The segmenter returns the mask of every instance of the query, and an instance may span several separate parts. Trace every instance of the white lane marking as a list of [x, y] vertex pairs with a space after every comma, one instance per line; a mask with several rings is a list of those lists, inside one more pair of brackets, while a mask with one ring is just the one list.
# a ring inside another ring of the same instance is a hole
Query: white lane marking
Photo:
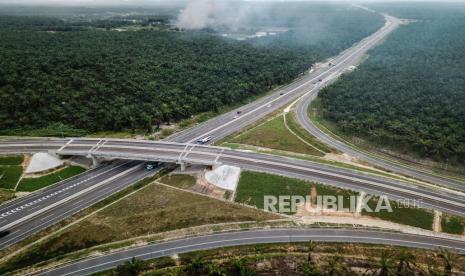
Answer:
[[4, 218], [15, 213], [18, 208], [19, 208], [23, 209], [34, 205], [53, 196], [55, 196], [68, 190], [91, 180], [101, 175], [111, 171], [124, 165], [128, 163], [129, 163], [129, 161], [110, 169], [111, 170], [107, 170], [95, 175], [77, 182], [72, 185], [67, 186], [59, 190], [47, 195], [43, 196], [40, 198], [33, 201], [27, 203], [21, 206], [3, 213], [0, 216], [0, 218]]
[[218, 164], [218, 161], [219, 159], [222, 155], [225, 149], [222, 149], [221, 151], [217, 156], [214, 161], [214, 164]]
[[58, 151], [62, 151], [63, 149], [74, 141], [74, 139], [71, 139], [66, 143], [59, 149], [58, 150]]
[[[266, 164], [280, 167], [291, 168], [325, 175], [341, 179], [345, 179], [360, 183], [363, 183], [384, 188], [389, 190], [393, 190], [433, 200], [438, 201], [465, 208], [465, 205], [460, 203], [454, 202], [447, 199], [442, 199], [410, 190], [407, 190], [376, 182], [368, 180], [364, 180], [349, 176], [344, 176], [336, 173], [326, 172], [297, 165], [287, 164], [282, 161], [281, 162], [271, 161], [263, 159], [257, 159], [235, 155], [225, 154], [227, 155], [222, 154], [221, 158], [231, 158], [237, 160], [243, 160], [259, 164]], [[197, 151], [192, 151], [192, 148], [189, 153], [207, 156], [211, 156], [213, 160], [204, 159], [204, 160], [184, 157], [183, 161], [210, 165], [217, 156], [217, 153]], [[107, 146], [112, 148], [133, 149], [138, 149], [146, 152], [149, 151], [168, 152], [179, 153], [180, 149], [164, 149], [160, 148], [156, 149], [143, 147], [125, 146]], [[132, 156], [143, 156], [145, 155], [132, 154]], [[108, 152], [101, 152], [101, 154], [112, 154]]]
[[363, 50], [372, 43], [376, 43], [382, 39], [378, 38], [387, 31], [391, 32], [395, 29], [391, 29], [385, 28], [390, 26], [392, 22], [388, 21], [383, 27], [377, 32], [373, 34], [371, 40], [361, 44], [358, 49], [351, 53], [341, 61], [334, 66], [323, 72], [312, 79], [309, 80], [278, 97], [244, 114], [240, 117], [234, 119], [216, 128], [206, 132], [199, 136], [189, 141], [191, 143], [197, 140], [206, 135], [208, 135], [233, 123], [241, 118], [251, 114], [277, 101], [291, 93], [311, 83], [323, 75], [326, 74], [341, 65], [348, 60]]
[[97, 184], [80, 191], [70, 196], [59, 201], [49, 205], [33, 213], [27, 215], [15, 221], [0, 228], [0, 231], [3, 231], [20, 223], [33, 217], [37, 215], [53, 208], [60, 205], [65, 202], [77, 197], [105, 184], [118, 178], [139, 168], [143, 165], [141, 164], [142, 165], [135, 166], [112, 177], [104, 180], [101, 182]]
[[[398, 238], [399, 239], [391, 238], [365, 237], [358, 237], [351, 235], [317, 235], [307, 234], [293, 235], [288, 235], [273, 236], [261, 237], [259, 236], [255, 237], [239, 238], [197, 243], [165, 249], [153, 251], [147, 253], [132, 255], [131, 257], [139, 258], [156, 254], [167, 252], [185, 249], [188, 248], [196, 248], [200, 246], [205, 246], [222, 243], [227, 244], [227, 243], [244, 241], [255, 240], [264, 240], [289, 239], [290, 242], [293, 239], [312, 239], [331, 240], [336, 239], [340, 241], [348, 239], [358, 239], [362, 241], [368, 239], [373, 242], [365, 241], [368, 243], [382, 242], [392, 244], [413, 244], [419, 247], [433, 248], [438, 246], [437, 244], [410, 240]], [[118, 259], [106, 262], [76, 270], [62, 275], [74, 275], [77, 273], [91, 269], [115, 263], [118, 263], [129, 259], [129, 257], [124, 257]], [[450, 246], [439, 246], [442, 248], [458, 249], [456, 247]], [[96, 258], [90, 258], [80, 263], [83, 263], [100, 258]], [[130, 252], [129, 251], [122, 251], [124, 252]], [[420, 237], [426, 237], [425, 235]], [[48, 272], [54, 271], [52, 270]]]

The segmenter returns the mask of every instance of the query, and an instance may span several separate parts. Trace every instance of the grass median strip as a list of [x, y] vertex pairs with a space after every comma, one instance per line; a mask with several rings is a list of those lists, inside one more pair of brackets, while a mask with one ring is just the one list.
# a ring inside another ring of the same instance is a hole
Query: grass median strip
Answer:
[[[259, 208], [264, 208], [264, 196], [305, 196], [309, 195], [313, 185], [316, 187], [318, 196], [343, 196], [345, 202], [351, 196], [358, 195], [357, 192], [297, 179], [282, 176], [263, 173], [244, 171], [246, 172], [242, 172], [236, 193], [236, 201], [242, 203], [258, 207]], [[362, 214], [367, 216], [397, 223], [425, 229], [432, 230], [433, 214], [431, 210], [408, 206], [397, 201], [389, 200], [389, 204], [393, 211], [381, 210], [378, 212], [369, 212], [365, 210]], [[368, 203], [368, 207], [374, 211], [379, 203], [378, 197], [373, 197]], [[458, 229], [457, 223], [452, 221], [450, 228]], [[349, 204], [344, 202], [343, 206], [347, 208]], [[457, 232], [460, 230], [453, 230]]]
[[442, 218], [441, 224], [442, 232], [453, 234], [464, 235], [465, 233], [465, 219], [463, 218], [451, 215], [446, 215], [444, 214]]
[[85, 169], [81, 167], [77, 166], [71, 166], [63, 169], [54, 173], [46, 175], [41, 177], [33, 178], [23, 178], [19, 184], [17, 190], [20, 191], [31, 192], [53, 184], [69, 178], [79, 174], [85, 171]]
[[[284, 116], [280, 115], [240, 135], [233, 138], [230, 142], [252, 145], [274, 149], [318, 156], [324, 156], [321, 152], [314, 148], [304, 143], [295, 136], [285, 127], [283, 117]], [[306, 140], [310, 143], [310, 141]]]
[[3, 165], [1, 166], [0, 167], [0, 188], [9, 189], [14, 189], [17, 182], [21, 176], [23, 172], [23, 170], [22, 166], [16, 165]]
[[277, 197], [282, 195], [299, 196], [305, 197], [309, 195], [313, 186], [315, 186], [318, 194], [321, 195], [341, 196], [348, 197], [351, 195], [356, 195], [356, 193], [351, 191], [335, 188], [302, 180], [276, 175], [255, 172], [243, 171], [241, 175], [236, 192], [235, 202], [237, 202], [255, 206], [259, 208], [264, 208], [264, 196], [275, 196]]
[[16, 155], [12, 156], [0, 156], [0, 166], [11, 165], [20, 165], [23, 163], [24, 157], [21, 155]]

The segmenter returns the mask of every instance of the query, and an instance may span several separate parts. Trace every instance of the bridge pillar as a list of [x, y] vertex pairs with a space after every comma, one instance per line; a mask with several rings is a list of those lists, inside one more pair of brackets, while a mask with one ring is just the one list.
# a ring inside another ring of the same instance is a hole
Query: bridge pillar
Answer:
[[98, 166], [99, 164], [100, 166], [100, 160], [96, 157], [92, 155], [88, 155], [87, 157], [92, 159], [92, 167], [94, 168]]
[[184, 162], [180, 162], [180, 168], [182, 172], [186, 170], [186, 163]]

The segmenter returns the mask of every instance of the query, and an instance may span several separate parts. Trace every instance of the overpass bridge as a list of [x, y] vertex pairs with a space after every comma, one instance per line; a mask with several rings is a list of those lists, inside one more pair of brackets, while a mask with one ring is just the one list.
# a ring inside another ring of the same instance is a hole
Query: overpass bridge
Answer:
[[376, 195], [385, 195], [392, 199], [404, 199], [421, 201], [424, 207], [435, 209], [465, 217], [465, 196], [461, 193], [427, 184], [423, 184], [366, 173], [309, 161], [259, 153], [242, 151], [213, 146], [161, 141], [110, 139], [70, 138], [66, 139], [21, 139], [0, 141], [0, 153], [25, 153], [48, 152], [63, 156], [84, 156], [92, 158], [97, 162], [102, 159], [115, 159], [148, 161], [180, 164], [183, 168], [188, 164], [196, 164], [214, 166], [225, 164], [240, 167], [246, 170], [276, 174], [325, 184], [357, 191], [363, 191]]

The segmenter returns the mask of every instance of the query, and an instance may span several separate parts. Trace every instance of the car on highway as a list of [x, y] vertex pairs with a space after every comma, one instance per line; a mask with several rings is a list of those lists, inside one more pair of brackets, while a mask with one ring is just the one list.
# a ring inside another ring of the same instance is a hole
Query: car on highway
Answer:
[[197, 144], [206, 144], [212, 140], [212, 137], [211, 136], [207, 136], [201, 139], [197, 140]]
[[159, 163], [149, 163], [147, 164], [146, 165], [146, 169], [148, 170], [152, 170], [159, 166]]

